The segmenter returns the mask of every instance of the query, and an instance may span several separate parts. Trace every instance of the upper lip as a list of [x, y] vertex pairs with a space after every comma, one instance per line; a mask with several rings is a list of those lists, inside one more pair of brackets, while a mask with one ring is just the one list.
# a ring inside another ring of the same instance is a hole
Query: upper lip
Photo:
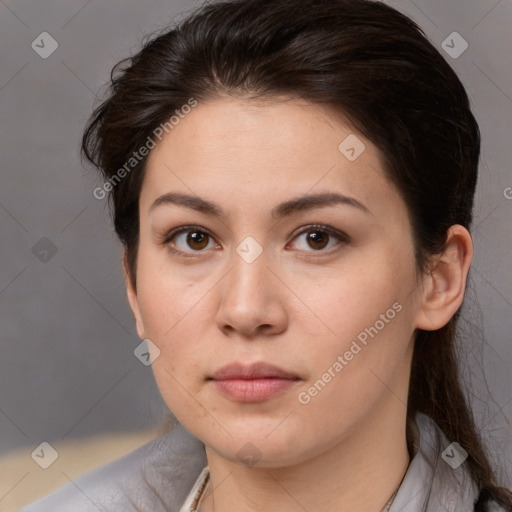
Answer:
[[263, 362], [259, 362], [251, 364], [231, 363], [220, 368], [210, 377], [215, 380], [242, 379], [248, 380], [252, 379], [267, 378], [299, 379], [298, 376], [271, 364]]

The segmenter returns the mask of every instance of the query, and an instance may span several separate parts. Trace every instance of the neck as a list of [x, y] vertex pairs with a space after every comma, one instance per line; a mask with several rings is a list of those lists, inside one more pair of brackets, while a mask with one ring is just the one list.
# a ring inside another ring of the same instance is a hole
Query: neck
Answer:
[[380, 512], [401, 482], [409, 464], [409, 456], [406, 440], [406, 406], [390, 393], [375, 411], [359, 426], [329, 450], [313, 458], [292, 466], [275, 468], [265, 468], [241, 466], [220, 456], [207, 446], [206, 451], [210, 473], [210, 481], [198, 512], [258, 512], [262, 510], [271, 510], [275, 512], [303, 512], [307, 510], [321, 510], [325, 512]]

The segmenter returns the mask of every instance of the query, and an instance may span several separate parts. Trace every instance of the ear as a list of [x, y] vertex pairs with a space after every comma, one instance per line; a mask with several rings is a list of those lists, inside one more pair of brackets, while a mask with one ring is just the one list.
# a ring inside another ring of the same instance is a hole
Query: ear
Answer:
[[130, 307], [135, 318], [137, 332], [140, 339], [146, 339], [145, 331], [140, 312], [138, 301], [137, 293], [132, 282], [131, 276], [131, 272], [128, 263], [126, 250], [123, 255], [123, 266], [125, 283], [127, 292], [127, 296]]
[[473, 245], [471, 236], [467, 229], [460, 225], [454, 225], [449, 228], [444, 250], [441, 255], [437, 255], [431, 260], [430, 271], [424, 278], [420, 304], [417, 317], [417, 328], [429, 331], [439, 329], [448, 323], [462, 303], [466, 286], [467, 277], [473, 256]]

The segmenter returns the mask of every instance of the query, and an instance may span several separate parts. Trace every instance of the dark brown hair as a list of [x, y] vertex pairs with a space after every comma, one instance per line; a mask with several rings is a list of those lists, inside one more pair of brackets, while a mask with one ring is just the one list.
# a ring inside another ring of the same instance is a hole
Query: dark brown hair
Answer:
[[[327, 106], [341, 114], [380, 150], [389, 179], [398, 187], [407, 205], [412, 223], [418, 272], [427, 271], [430, 256], [442, 252], [448, 228], [455, 223], [470, 228], [480, 149], [480, 134], [464, 88], [456, 74], [415, 23], [394, 9], [379, 2], [363, 0], [235, 0], [205, 5], [176, 28], [155, 36], [134, 56], [117, 64], [112, 71], [109, 96], [93, 113], [83, 137], [82, 152], [110, 180], [173, 113], [194, 98], [199, 102], [223, 95], [257, 99], [271, 99], [280, 96], [302, 99]], [[469, 454], [467, 465], [473, 479], [480, 488], [512, 507], [512, 493], [498, 485], [460, 384], [455, 347], [457, 313], [446, 326], [434, 332], [418, 331], [416, 336], [409, 394], [408, 418], [420, 411], [433, 418], [450, 440], [456, 440]], [[113, 186], [110, 196], [116, 232], [124, 244], [132, 283], [136, 287], [136, 268], [139, 227], [138, 201], [144, 174], [145, 157]]]

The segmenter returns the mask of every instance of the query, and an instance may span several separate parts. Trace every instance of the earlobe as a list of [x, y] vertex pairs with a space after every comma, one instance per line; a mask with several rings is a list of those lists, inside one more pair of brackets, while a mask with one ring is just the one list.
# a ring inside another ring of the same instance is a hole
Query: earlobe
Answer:
[[140, 339], [146, 339], [145, 331], [141, 316], [140, 311], [136, 289], [134, 287], [131, 277], [131, 272], [128, 263], [126, 251], [123, 256], [123, 269], [128, 301], [136, 322], [136, 328], [138, 335]]
[[459, 308], [463, 301], [467, 277], [473, 256], [473, 245], [471, 237], [467, 229], [460, 225], [454, 225], [449, 228], [443, 253], [432, 258], [430, 272], [425, 276], [420, 304], [417, 319], [417, 328], [424, 330], [436, 330], [446, 325]]

